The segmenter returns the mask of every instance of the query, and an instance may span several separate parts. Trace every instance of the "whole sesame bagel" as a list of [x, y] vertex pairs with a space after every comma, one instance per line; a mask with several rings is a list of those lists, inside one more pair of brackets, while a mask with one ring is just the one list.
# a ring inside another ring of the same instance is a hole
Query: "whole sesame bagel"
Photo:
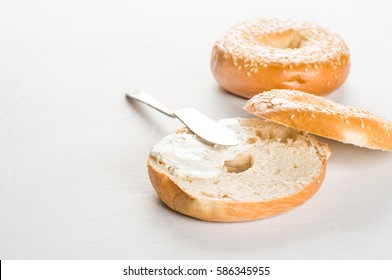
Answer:
[[348, 47], [339, 36], [318, 25], [312, 23], [294, 20], [268, 19], [256, 19], [243, 22], [231, 28], [219, 39], [215, 43], [212, 51], [211, 64], [212, 74], [223, 89], [238, 95], [249, 98], [261, 92], [273, 89], [293, 89], [300, 90], [317, 95], [325, 95], [337, 88], [345, 81], [349, 73], [350, 59]]
[[294, 128], [328, 138], [366, 148], [392, 151], [392, 140], [391, 136], [392, 126], [392, 122], [363, 109], [345, 106], [322, 97], [316, 96], [303, 92], [295, 90], [271, 90], [259, 94], [249, 99], [243, 109], [258, 116], [286, 126]]

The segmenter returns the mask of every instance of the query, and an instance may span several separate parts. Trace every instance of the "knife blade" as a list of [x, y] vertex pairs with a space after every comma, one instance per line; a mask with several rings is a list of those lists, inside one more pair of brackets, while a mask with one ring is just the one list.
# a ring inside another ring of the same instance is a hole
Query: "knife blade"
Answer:
[[177, 118], [195, 134], [209, 143], [228, 146], [238, 145], [238, 139], [236, 134], [228, 128], [209, 118], [196, 109], [194, 108], [188, 108], [172, 111], [165, 106], [149, 93], [144, 91], [136, 91], [138, 92], [126, 93], [126, 96], [132, 99], [145, 104], [172, 118]]

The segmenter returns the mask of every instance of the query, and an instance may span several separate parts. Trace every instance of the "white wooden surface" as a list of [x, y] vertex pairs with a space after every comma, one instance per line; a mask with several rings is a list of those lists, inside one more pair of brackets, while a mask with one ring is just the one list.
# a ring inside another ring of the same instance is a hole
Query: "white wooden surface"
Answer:
[[292, 211], [273, 218], [252, 222], [227, 224], [203, 222], [177, 214], [160, 203], [150, 184], [146, 169], [146, 158], [150, 149], [160, 138], [179, 127], [180, 123], [143, 106], [132, 106], [124, 99], [123, 90], [144, 89], [154, 94], [173, 109], [193, 105], [215, 119], [237, 116], [249, 116], [241, 108], [245, 100], [219, 90], [209, 70], [209, 55], [214, 40], [232, 24], [243, 19], [260, 16], [297, 18], [317, 22], [341, 34], [349, 46], [352, 54], [352, 69], [346, 84], [328, 97], [342, 103], [367, 108], [392, 120], [391, 101], [392, 1], [345, 2], [340, 0], [318, 1], [106, 1], [15, 1], [1, 0], [0, 5], [0, 259], [165, 259], [169, 258], [224, 259], [355, 259], [392, 258], [392, 153], [372, 151], [329, 141], [333, 154], [329, 162], [326, 180], [320, 191], [306, 204]]

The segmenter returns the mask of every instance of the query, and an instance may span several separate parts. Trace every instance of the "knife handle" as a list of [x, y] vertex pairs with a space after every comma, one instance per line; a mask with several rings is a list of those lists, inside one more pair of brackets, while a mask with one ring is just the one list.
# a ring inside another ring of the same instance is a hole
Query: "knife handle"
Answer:
[[135, 91], [137, 92], [127, 93], [126, 92], [126, 96], [132, 99], [145, 104], [158, 111], [172, 118], [176, 118], [176, 117], [170, 109], [169, 109], [154, 97], [149, 93], [144, 91]]

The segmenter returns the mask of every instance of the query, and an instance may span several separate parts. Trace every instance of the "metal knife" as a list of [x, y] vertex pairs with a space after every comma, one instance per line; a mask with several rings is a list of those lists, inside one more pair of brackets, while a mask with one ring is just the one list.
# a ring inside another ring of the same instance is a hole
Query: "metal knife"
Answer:
[[147, 92], [143, 91], [137, 91], [130, 93], [126, 93], [126, 96], [134, 100], [141, 102], [172, 118], [177, 118], [195, 134], [209, 143], [228, 146], [238, 145], [237, 135], [231, 130], [211, 119], [206, 116], [194, 108], [188, 108], [172, 111]]

